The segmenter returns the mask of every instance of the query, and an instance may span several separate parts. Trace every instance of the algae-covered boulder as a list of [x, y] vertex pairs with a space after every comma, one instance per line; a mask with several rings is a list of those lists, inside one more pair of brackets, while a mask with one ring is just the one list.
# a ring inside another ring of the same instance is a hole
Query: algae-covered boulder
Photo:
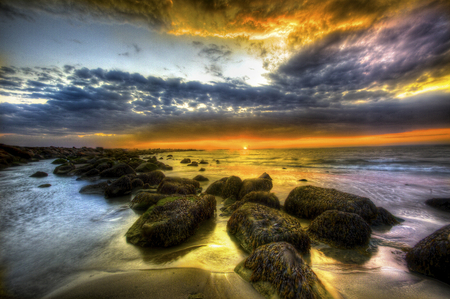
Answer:
[[332, 189], [310, 186], [295, 187], [289, 194], [285, 201], [285, 209], [288, 213], [301, 218], [313, 219], [328, 210], [337, 210], [351, 213], [355, 213], [359, 215], [370, 224], [377, 216], [378, 210], [374, 204], [370, 199]]
[[191, 160], [188, 158], [184, 158], [180, 163], [186, 164], [191, 163]]
[[144, 186], [144, 184], [142, 180], [137, 178], [136, 178], [131, 181], [132, 187], [133, 189], [138, 188], [140, 188]]
[[157, 193], [166, 194], [196, 194], [198, 189], [201, 187], [198, 181], [193, 180], [185, 178], [171, 177], [165, 177], [158, 186]]
[[273, 188], [272, 180], [268, 179], [260, 178], [255, 178], [253, 179], [245, 179], [242, 184], [238, 197], [238, 199], [242, 199], [245, 195], [253, 191], [269, 191]]
[[252, 191], [246, 195], [239, 201], [226, 205], [224, 202], [224, 207], [220, 209], [224, 212], [220, 216], [228, 216], [243, 205], [248, 202], [256, 203], [264, 205], [276, 209], [280, 209], [280, 202], [277, 196], [273, 193], [261, 191]]
[[101, 183], [89, 185], [85, 186], [80, 189], [79, 193], [86, 194], [102, 194], [102, 196], [105, 192], [105, 190], [108, 186], [108, 183], [106, 182], [101, 182]]
[[42, 177], [46, 177], [49, 175], [45, 172], [39, 171], [38, 171], [33, 174], [29, 176], [31, 177], [35, 177], [39, 178]]
[[268, 175], [265, 171], [260, 177], [259, 175], [259, 178], [268, 179], [272, 180], [272, 179], [269, 174]]
[[440, 210], [450, 212], [450, 198], [432, 198], [434, 199], [429, 199], [425, 201], [426, 204]]
[[171, 196], [173, 195], [164, 194], [152, 193], [144, 192], [140, 192], [132, 199], [130, 204], [130, 208], [137, 210], [146, 210], [156, 203], [160, 200], [167, 197]]
[[307, 254], [310, 249], [310, 240], [308, 236], [301, 227], [300, 221], [296, 218], [287, 214], [287, 213], [258, 204], [252, 203], [246, 203], [232, 214], [227, 224], [227, 229], [229, 233], [235, 236], [244, 250], [251, 252], [259, 246], [273, 242], [278, 242], [285, 241], [290, 243], [301, 252]]
[[216, 201], [214, 196], [210, 195], [205, 195], [201, 197], [193, 195], [181, 196], [168, 197], [160, 200], [157, 204], [150, 207], [133, 225], [126, 234], [127, 242], [144, 247], [152, 246], [161, 247], [166, 247], [176, 245], [181, 243], [194, 234], [199, 225], [205, 220], [213, 216], [216, 206]]
[[105, 196], [109, 198], [114, 197], [122, 196], [130, 193], [132, 189], [132, 181], [130, 177], [125, 175], [120, 178], [112, 182], [105, 190]]
[[407, 253], [406, 258], [408, 268], [412, 271], [418, 272], [435, 278], [450, 284], [450, 225], [446, 225], [420, 241]]
[[239, 274], [243, 279], [251, 282], [254, 288], [266, 298], [277, 298], [301, 299], [306, 298], [311, 299], [332, 298], [314, 272], [298, 253], [292, 245], [286, 242], [277, 242], [264, 245], [259, 247], [246, 259], [235, 268], [235, 272]]
[[209, 179], [201, 175], [198, 175], [196, 176], [192, 179], [200, 182], [206, 181], [209, 181]]
[[313, 220], [307, 230], [308, 234], [314, 239], [328, 244], [333, 247], [340, 248], [349, 249], [354, 247], [368, 245], [372, 231], [370, 227], [362, 217], [356, 214], [352, 213], [343, 212], [335, 210], [328, 210]]
[[58, 164], [56, 165], [63, 164], [64, 164], [68, 162], [66, 159], [62, 158], [59, 158], [55, 160], [51, 163], [54, 164]]
[[225, 182], [225, 183], [222, 190], [222, 195], [225, 199], [226, 198], [233, 196], [238, 196], [240, 190], [242, 185], [242, 181], [239, 177], [235, 176], [230, 176]]
[[205, 193], [217, 196], [222, 196], [222, 192], [225, 182], [228, 178], [229, 177], [225, 177], [221, 179], [216, 181], [213, 183], [206, 189]]
[[120, 177], [124, 175], [131, 174], [136, 174], [132, 167], [124, 163], [120, 163], [112, 167], [101, 172], [100, 175], [102, 177]]
[[136, 168], [136, 172], [144, 172], [144, 173], [153, 171], [158, 169], [159, 167], [155, 164], [150, 162], [146, 162], [141, 164]]
[[83, 177], [92, 177], [100, 175], [100, 171], [99, 170], [94, 168], [95, 169], [92, 169], [86, 172], [81, 176]]
[[74, 170], [75, 170], [75, 166], [71, 163], [67, 163], [56, 167], [53, 172], [54, 174], [61, 175], [66, 175], [70, 172]]
[[372, 221], [372, 226], [380, 226], [384, 225], [388, 226], [392, 226], [396, 225], [400, 223], [398, 219], [387, 210], [385, 208], [381, 207], [377, 207], [378, 211], [378, 213], [376, 219]]
[[156, 170], [148, 173], [137, 174], [136, 178], [141, 179], [144, 183], [145, 184], [153, 185], [157, 185], [165, 178], [165, 174], [161, 171], [160, 170]]

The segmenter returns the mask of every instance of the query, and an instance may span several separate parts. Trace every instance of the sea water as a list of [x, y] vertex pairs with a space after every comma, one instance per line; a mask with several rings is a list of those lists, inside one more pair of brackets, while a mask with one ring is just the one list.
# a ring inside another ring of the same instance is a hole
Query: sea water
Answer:
[[[283, 204], [290, 191], [298, 186], [311, 185], [335, 189], [370, 198], [376, 206], [382, 206], [405, 221], [391, 229], [374, 229], [369, 248], [364, 252], [334, 249], [326, 245], [313, 247], [307, 260], [320, 279], [336, 288], [346, 298], [389, 298], [447, 298], [450, 294], [450, 286], [428, 277], [408, 271], [404, 258], [404, 248], [415, 245], [418, 241], [450, 222], [450, 214], [427, 206], [424, 201], [430, 198], [450, 197], [450, 146], [415, 146], [411, 147], [378, 147], [303, 149], [225, 150], [164, 153], [157, 158], [173, 167], [173, 171], [165, 171], [165, 175], [192, 178], [199, 174], [206, 176], [210, 181], [200, 183], [204, 190], [214, 181], [234, 174], [242, 179], [258, 177], [266, 171], [273, 180], [273, 191]], [[97, 272], [116, 272], [140, 269], [155, 269], [175, 267], [196, 267], [220, 273], [232, 272], [235, 266], [248, 255], [225, 230], [228, 217], [221, 217], [219, 209], [213, 218], [203, 223], [196, 233], [183, 244], [166, 249], [158, 248], [141, 248], [126, 243], [124, 235], [140, 214], [127, 206], [135, 194], [106, 200], [103, 196], [79, 194], [79, 189], [93, 182], [77, 181], [75, 177], [56, 176], [51, 173], [56, 165], [51, 164], [52, 160], [44, 160], [0, 171], [0, 270], [4, 285], [8, 291], [19, 298], [38, 298], [86, 273]], [[196, 168], [179, 162], [184, 158], [208, 161]], [[50, 176], [43, 178], [29, 178], [35, 171], [46, 171]], [[37, 188], [43, 183], [51, 183], [50, 188]], [[222, 199], [217, 196], [218, 208], [222, 206]], [[310, 223], [305, 219], [302, 223], [305, 227]], [[205, 168], [205, 172], [198, 172], [201, 167]], [[174, 159], [166, 158], [171, 153]]]

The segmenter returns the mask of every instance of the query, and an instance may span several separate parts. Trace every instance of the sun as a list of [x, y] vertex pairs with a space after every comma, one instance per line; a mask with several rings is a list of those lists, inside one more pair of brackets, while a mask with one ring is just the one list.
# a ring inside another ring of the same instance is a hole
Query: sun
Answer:
[[247, 146], [244, 146], [243, 149], [246, 150], [247, 150]]

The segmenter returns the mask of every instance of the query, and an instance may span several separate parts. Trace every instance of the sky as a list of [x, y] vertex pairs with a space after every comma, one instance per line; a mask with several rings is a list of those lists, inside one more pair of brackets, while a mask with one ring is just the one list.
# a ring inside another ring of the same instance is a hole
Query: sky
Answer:
[[450, 143], [450, 5], [449, 1], [381, 0], [274, 1], [270, 0], [147, 0], [0, 0], [0, 143], [27, 146], [94, 146], [132, 148], [184, 148], [215, 149], [364, 146]]

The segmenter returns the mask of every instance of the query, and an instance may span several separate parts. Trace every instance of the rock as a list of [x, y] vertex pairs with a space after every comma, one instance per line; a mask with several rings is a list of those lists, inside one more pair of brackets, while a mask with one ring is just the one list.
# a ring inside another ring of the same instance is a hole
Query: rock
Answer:
[[95, 169], [92, 169], [88, 171], [81, 176], [85, 177], [91, 177], [100, 175], [100, 171], [99, 170], [94, 168]]
[[108, 187], [108, 183], [106, 182], [101, 182], [101, 183], [90, 185], [85, 186], [80, 189], [79, 193], [86, 194], [99, 194], [103, 195], [105, 193], [105, 189]]
[[101, 172], [100, 175], [102, 177], [120, 177], [124, 175], [131, 174], [136, 174], [134, 170], [128, 165], [124, 163], [120, 163], [112, 167]]
[[95, 168], [101, 172], [112, 167], [113, 165], [113, 163], [107, 162], [103, 162], [99, 164]]
[[[228, 209], [226, 208], [232, 205], [237, 201], [237, 197], [236, 196], [232, 196], [227, 198], [223, 201], [223, 207], [221, 209], [222, 211]], [[231, 215], [232, 211], [233, 213], [235, 209], [234, 208], [228, 216]]]
[[17, 147], [15, 147], [3, 144], [0, 144], [0, 149], [1, 149], [11, 155], [17, 157], [22, 158], [27, 160], [33, 158], [33, 155], [28, 152]]
[[105, 196], [108, 198], [122, 196], [130, 193], [132, 189], [132, 185], [131, 180], [129, 177], [124, 175], [118, 179], [112, 182], [105, 190]]
[[206, 190], [205, 193], [217, 196], [222, 196], [222, 192], [225, 181], [229, 178], [227, 177], [221, 179], [216, 181], [209, 186]]
[[142, 192], [140, 192], [133, 198], [130, 204], [130, 208], [138, 210], [146, 210], [156, 203], [160, 200], [167, 197], [171, 196], [172, 195], [154, 193]]
[[185, 178], [167, 177], [162, 180], [157, 189], [157, 193], [166, 194], [184, 194], [182, 195], [191, 194], [196, 194], [198, 188], [200, 188], [199, 182], [197, 181]]
[[[137, 171], [136, 168], [140, 166], [141, 165], [147, 163], [143, 160], [139, 159], [135, 159], [127, 163], [128, 165]], [[146, 171], [142, 171], [140, 172], [144, 172]]]
[[296, 247], [301, 252], [305, 254], [309, 252], [310, 248], [310, 240], [308, 236], [301, 227], [300, 221], [296, 218], [278, 210], [267, 207], [263, 205], [252, 203], [246, 203], [232, 214], [227, 224], [227, 231], [238, 239], [240, 244], [243, 249], [250, 253], [259, 246], [273, 242], [287, 241]]
[[13, 163], [14, 159], [15, 159], [13, 155], [10, 154], [4, 150], [0, 148], [0, 169], [2, 169], [8, 167]]
[[444, 211], [450, 212], [450, 198], [432, 198], [434, 199], [429, 199], [425, 201], [426, 204], [433, 207], [441, 210]]
[[80, 167], [78, 167], [73, 171], [74, 175], [83, 175], [89, 171], [93, 169], [95, 169], [95, 165], [88, 164]]
[[194, 234], [199, 225], [205, 220], [213, 216], [216, 206], [216, 201], [213, 195], [205, 195], [201, 197], [193, 195], [181, 196], [168, 197], [161, 200], [155, 205], [151, 206], [133, 225], [126, 234], [127, 242], [144, 247], [152, 246], [165, 247], [173, 246], [181, 243]]
[[143, 181], [141, 179], [135, 178], [137, 179], [133, 179], [131, 182], [132, 186], [132, 190], [133, 189], [140, 187], [143, 187], [144, 185]]
[[209, 181], [209, 179], [201, 175], [198, 175], [196, 176], [192, 179], [200, 182], [205, 181]]
[[218, 160], [215, 161], [217, 162], [215, 163], [220, 164], [220, 161]]
[[408, 268], [412, 271], [418, 272], [435, 278], [444, 282], [450, 285], [450, 225], [446, 225], [420, 241], [407, 253], [406, 258]]
[[54, 164], [64, 164], [68, 162], [66, 159], [62, 158], [59, 158], [55, 160], [51, 163]]
[[206, 160], [203, 160], [203, 159], [198, 163], [201, 164], [208, 164], [210, 163]]
[[182, 163], [186, 164], [191, 163], [191, 160], [188, 158], [183, 159], [180, 163]]
[[280, 209], [280, 202], [276, 195], [272, 193], [261, 191], [252, 191], [246, 195], [240, 200], [228, 206], [224, 206], [221, 210], [224, 212], [220, 216], [228, 216], [243, 205], [248, 202], [256, 203], [260, 204], [276, 209]]
[[51, 187], [51, 184], [42, 184], [37, 187], [39, 188], [44, 188]]
[[242, 199], [245, 195], [253, 191], [269, 191], [272, 189], [273, 185], [271, 180], [267, 179], [257, 178], [253, 178], [255, 179], [245, 179], [242, 184], [238, 197], [238, 199]]
[[393, 226], [399, 224], [400, 224], [399, 220], [388, 211], [382, 207], [377, 207], [378, 211], [378, 213], [376, 219], [370, 224], [373, 226], [382, 226], [380, 225]]
[[351, 213], [355, 213], [359, 215], [370, 224], [377, 216], [378, 210], [370, 199], [332, 189], [310, 186], [303, 186], [301, 187], [297, 187], [291, 191], [285, 201], [285, 209], [288, 213], [301, 218], [313, 219], [328, 210], [337, 210]]
[[260, 246], [251, 253], [250, 256], [237, 266], [235, 270], [243, 279], [251, 282], [254, 288], [266, 298], [293, 298], [297, 299], [304, 298], [312, 299], [327, 298], [332, 298], [316, 275], [291, 244], [284, 242], [278, 242]]
[[186, 166], [198, 166], [198, 162], [192, 161], [194, 162], [192, 162]]
[[42, 177], [46, 177], [49, 175], [45, 172], [39, 171], [38, 171], [33, 174], [29, 176], [31, 177], [35, 177], [39, 178]]
[[243, 182], [242, 181], [239, 177], [235, 176], [230, 176], [225, 182], [225, 183], [222, 190], [222, 197], [227, 198], [232, 196], [236, 196], [237, 197], [241, 188]]
[[67, 163], [56, 167], [53, 172], [54, 174], [61, 175], [65, 175], [72, 171], [76, 169], [74, 165], [70, 163]]
[[136, 172], [144, 172], [144, 173], [153, 171], [158, 169], [159, 167], [153, 163], [149, 162], [146, 162], [141, 164], [136, 168]]
[[148, 173], [137, 174], [136, 178], [140, 179], [145, 183], [143, 184], [157, 185], [165, 178], [165, 174], [161, 171], [160, 170], [156, 170]]
[[269, 174], [268, 175], [265, 171], [260, 177], [259, 175], [259, 178], [272, 180], [272, 179]]
[[307, 179], [301, 179], [298, 181], [303, 182], [307, 182]]
[[312, 221], [307, 231], [312, 238], [324, 243], [326, 243], [333, 247], [340, 248], [349, 249], [354, 247], [367, 245], [369, 242], [372, 230], [365, 220], [360, 216], [358, 214], [345, 212], [334, 210], [327, 210]]
[[205, 168], [200, 168], [199, 171], [205, 171]]

